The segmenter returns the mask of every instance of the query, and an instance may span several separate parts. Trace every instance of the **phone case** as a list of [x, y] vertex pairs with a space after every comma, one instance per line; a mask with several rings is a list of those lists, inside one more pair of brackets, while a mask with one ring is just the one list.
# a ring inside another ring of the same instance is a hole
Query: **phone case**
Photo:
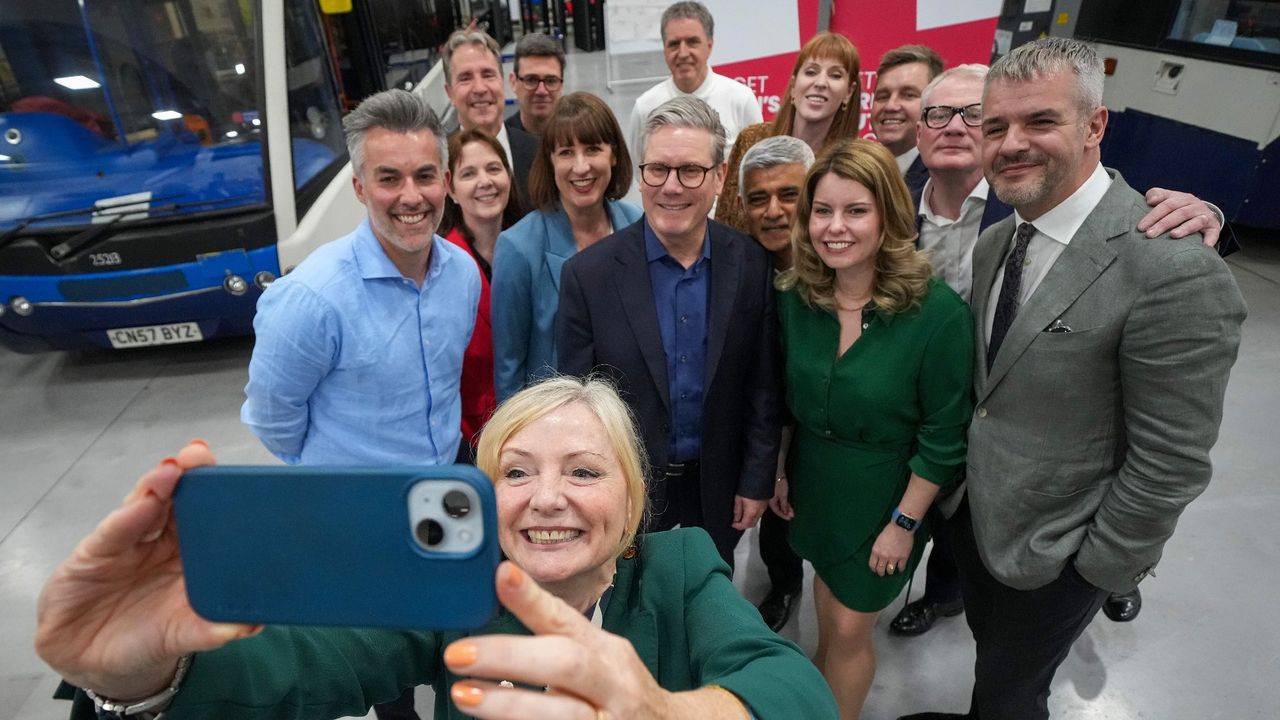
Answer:
[[[358, 467], [207, 466], [186, 472], [175, 492], [176, 521], [188, 596], [194, 610], [208, 620], [227, 622], [378, 627], [410, 629], [465, 630], [481, 627], [497, 613], [494, 573], [500, 557], [492, 482], [472, 466], [370, 468]], [[408, 492], [420, 481], [461, 480], [474, 488], [479, 497], [482, 533], [477, 549], [464, 553], [429, 552], [418, 545], [409, 519]]]

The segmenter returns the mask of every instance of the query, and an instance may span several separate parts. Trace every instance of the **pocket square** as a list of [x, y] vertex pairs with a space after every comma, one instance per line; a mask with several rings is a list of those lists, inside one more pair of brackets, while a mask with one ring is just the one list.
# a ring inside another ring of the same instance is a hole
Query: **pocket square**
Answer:
[[1073, 332], [1072, 328], [1060, 319], [1057, 319], [1044, 331], [1050, 333], [1069, 333]]

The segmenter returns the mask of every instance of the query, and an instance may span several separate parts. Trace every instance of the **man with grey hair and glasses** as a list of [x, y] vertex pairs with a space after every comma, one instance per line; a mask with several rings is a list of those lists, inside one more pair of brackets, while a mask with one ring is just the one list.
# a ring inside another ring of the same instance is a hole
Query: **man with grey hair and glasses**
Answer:
[[746, 85], [712, 71], [708, 63], [714, 42], [714, 21], [709, 11], [701, 2], [683, 1], [671, 4], [664, 12], [659, 23], [665, 61], [672, 75], [640, 95], [634, 103], [628, 128], [628, 138], [633, 157], [641, 157], [640, 146], [648, 118], [655, 108], [676, 97], [692, 96], [706, 102], [718, 116], [725, 131], [728, 147], [732, 146], [740, 130], [749, 125], [764, 122], [759, 101]]
[[[272, 453], [288, 464], [327, 465], [445, 464], [454, 462], [461, 439], [459, 387], [463, 356], [473, 330], [480, 289], [479, 270], [468, 254], [435, 234], [444, 204], [447, 146], [438, 118], [421, 98], [405, 90], [390, 90], [368, 97], [342, 121], [351, 159], [353, 190], [369, 215], [353, 232], [320, 247], [262, 294], [254, 322], [256, 338], [241, 419]], [[381, 718], [414, 718], [412, 691], [399, 701], [375, 708]], [[369, 592], [394, 592], [395, 588], [371, 588]]]
[[1040, 720], [1049, 717], [1048, 696], [1053, 674], [1110, 593], [1130, 591], [1151, 573], [1184, 508], [1205, 489], [1211, 475], [1209, 452], [1217, 437], [1229, 373], [1236, 357], [1246, 307], [1229, 269], [1198, 235], [1149, 241], [1135, 227], [1148, 209], [1143, 197], [1101, 164], [1099, 148], [1109, 115], [1102, 105], [1103, 65], [1088, 45], [1064, 38], [1045, 38], [1016, 49], [990, 68], [982, 99], [982, 162], [986, 180], [1015, 213], [981, 234], [972, 257], [972, 301], [976, 325], [975, 412], [970, 428], [966, 485], [949, 525], [968, 619], [978, 649], [970, 713], [924, 713], [904, 717], [915, 720], [969, 717], [984, 720]]
[[708, 104], [694, 97], [678, 97], [658, 107], [647, 120], [641, 142], [640, 167], [643, 218], [575, 255], [562, 268], [557, 328], [560, 372], [579, 376], [598, 371], [613, 377], [636, 416], [650, 464], [651, 530], [695, 526], [707, 529], [723, 558], [732, 565], [733, 552], [743, 530], [755, 524], [773, 495], [781, 412], [779, 349], [768, 252], [749, 238], [706, 217], [724, 183], [726, 135], [718, 115]]

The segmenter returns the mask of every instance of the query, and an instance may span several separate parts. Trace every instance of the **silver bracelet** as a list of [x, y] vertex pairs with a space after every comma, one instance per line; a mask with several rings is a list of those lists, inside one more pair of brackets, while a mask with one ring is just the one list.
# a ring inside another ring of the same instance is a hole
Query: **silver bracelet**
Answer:
[[167, 688], [149, 697], [128, 703], [102, 697], [90, 689], [85, 688], [84, 692], [94, 703], [96, 710], [114, 713], [126, 717], [135, 716], [167, 706], [176, 693], [190, 666], [192, 658], [190, 653], [180, 658], [173, 678]]

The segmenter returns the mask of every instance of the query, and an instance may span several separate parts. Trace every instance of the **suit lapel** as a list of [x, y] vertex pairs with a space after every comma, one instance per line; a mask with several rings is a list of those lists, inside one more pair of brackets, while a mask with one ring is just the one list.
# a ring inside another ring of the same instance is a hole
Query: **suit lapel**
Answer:
[[706, 362], [704, 378], [704, 398], [711, 386], [725, 342], [728, 328], [732, 318], [737, 290], [740, 284], [741, 264], [740, 250], [713, 224], [708, 238], [712, 244], [710, 261], [711, 273], [708, 302], [708, 316]]
[[546, 214], [547, 237], [548, 241], [544, 253], [545, 264], [554, 288], [558, 294], [560, 287], [561, 270], [564, 263], [576, 253], [576, 247], [573, 240], [572, 229], [564, 210]]
[[658, 324], [647, 263], [644, 252], [643, 225], [637, 224], [629, 228], [626, 242], [616, 257], [619, 265], [614, 275], [619, 301], [658, 392], [668, 413], [671, 409], [664, 348]]
[[1054, 264], [1040, 285], [1019, 311], [1011, 326], [989, 375], [979, 392], [979, 400], [985, 399], [1042, 330], [1067, 310], [1115, 259], [1115, 251], [1108, 246], [1108, 241], [1130, 231], [1128, 214], [1113, 211], [1114, 199], [1122, 196], [1121, 192], [1130, 190], [1121, 178], [1116, 177], [1107, 193], [1075, 235]]
[[[654, 677], [660, 677], [660, 656], [658, 642], [657, 620], [654, 611], [640, 603], [639, 578], [641, 571], [639, 563], [646, 560], [640, 556], [633, 559], [620, 559], [610, 599], [603, 620], [603, 629], [626, 638], [631, 643], [639, 657]], [[635, 541], [642, 556], [644, 551], [642, 536]]]

